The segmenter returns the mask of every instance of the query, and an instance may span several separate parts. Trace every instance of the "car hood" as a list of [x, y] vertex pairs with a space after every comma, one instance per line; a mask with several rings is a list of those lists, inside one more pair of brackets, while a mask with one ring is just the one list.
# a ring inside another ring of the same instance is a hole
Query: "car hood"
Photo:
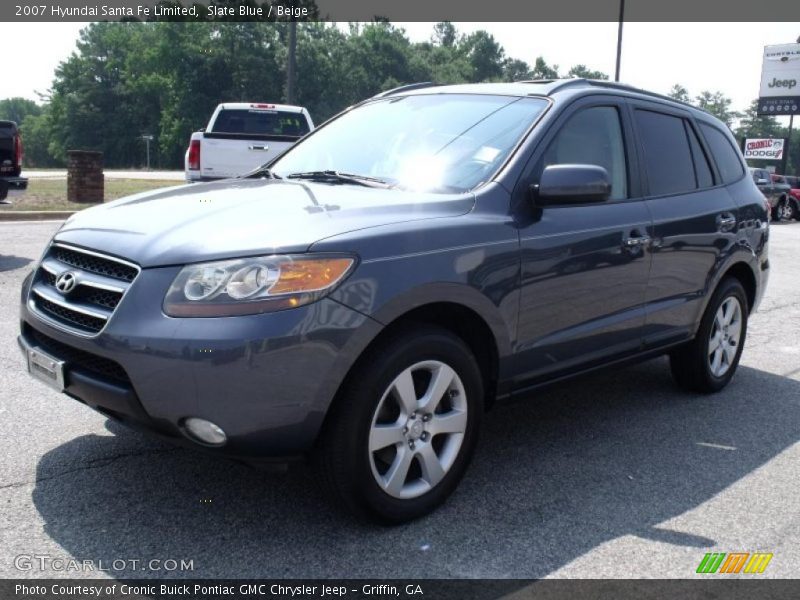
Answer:
[[350, 185], [259, 179], [235, 179], [211, 183], [186, 185], [135, 195], [79, 212], [70, 218], [56, 235], [58, 241], [105, 252], [133, 261], [144, 267], [161, 266], [260, 254], [304, 252], [315, 242], [328, 237], [360, 229], [414, 220], [457, 216], [470, 211], [474, 203], [473, 195], [442, 195]]

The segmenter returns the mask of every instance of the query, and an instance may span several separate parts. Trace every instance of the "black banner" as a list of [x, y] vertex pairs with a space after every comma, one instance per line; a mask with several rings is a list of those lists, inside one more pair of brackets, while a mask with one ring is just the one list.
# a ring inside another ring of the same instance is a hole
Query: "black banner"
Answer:
[[[79, 22], [133, 20], [201, 20], [264, 21], [287, 20], [368, 21], [378, 20], [432, 22], [445, 20], [456, 21], [491, 22], [617, 21], [620, 10], [620, 0], [494, 0], [490, 3], [456, 0], [329, 0], [206, 0], [199, 1], [158, 0], [4, 0], [0, 5], [0, 21], [54, 22], [65, 21]], [[759, 3], [683, 0], [634, 0], [625, 5], [625, 20], [636, 22], [760, 22], [800, 20], [800, 3], [795, 0], [763, 0]], [[686, 40], [675, 39], [675, 44], [684, 44]]]
[[782, 116], [796, 115], [800, 114], [800, 96], [787, 96], [783, 97], [760, 97], [758, 101], [757, 115]]
[[683, 580], [394, 580], [152, 580], [77, 579], [73, 580], [0, 580], [0, 597], [4, 600], [285, 600], [338, 599], [359, 600], [419, 599], [424, 600], [487, 600], [501, 598], [518, 599], [565, 600], [586, 599], [641, 600], [663, 598], [675, 599], [770, 600], [796, 599], [800, 593], [800, 580], [772, 580], [758, 579], [759, 575], [723, 577], [697, 575], [697, 579]]

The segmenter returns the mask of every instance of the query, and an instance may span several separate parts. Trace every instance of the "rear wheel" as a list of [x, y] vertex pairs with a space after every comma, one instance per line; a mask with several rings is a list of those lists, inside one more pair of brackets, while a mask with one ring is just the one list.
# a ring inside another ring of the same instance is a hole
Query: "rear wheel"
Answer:
[[370, 350], [371, 359], [357, 366], [331, 414], [315, 456], [322, 480], [329, 491], [349, 509], [359, 515], [385, 523], [401, 523], [424, 515], [442, 503], [456, 487], [465, 472], [477, 441], [478, 429], [483, 406], [483, 388], [478, 364], [464, 342], [445, 330], [421, 325]]
[[690, 343], [671, 353], [670, 357], [672, 374], [678, 384], [689, 390], [707, 393], [717, 392], [724, 388], [732, 378], [737, 368], [746, 337], [748, 307], [746, 294], [740, 282], [734, 278], [727, 278], [719, 286], [708, 305], [695, 339]]
[[800, 209], [798, 209], [798, 200], [794, 199], [787, 200], [788, 208], [787, 219], [800, 220]]
[[793, 203], [787, 199], [783, 199], [777, 208], [778, 218], [777, 220], [792, 220], [797, 218], [796, 211]]

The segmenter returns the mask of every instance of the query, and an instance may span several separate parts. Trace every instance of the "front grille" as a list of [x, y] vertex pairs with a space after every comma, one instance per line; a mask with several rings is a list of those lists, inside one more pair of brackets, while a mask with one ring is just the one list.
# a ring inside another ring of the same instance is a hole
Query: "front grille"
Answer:
[[91, 304], [102, 306], [114, 310], [122, 297], [122, 293], [103, 290], [86, 286], [78, 286], [73, 296], [78, 300]]
[[46, 313], [58, 320], [66, 322], [87, 332], [99, 332], [104, 326], [106, 321], [102, 319], [93, 317], [67, 308], [40, 297], [36, 301], [37, 306]]
[[59, 246], [53, 246], [50, 253], [52, 257], [61, 262], [76, 268], [130, 283], [133, 281], [138, 273], [138, 269], [109, 258], [105, 258], [89, 254]]
[[[32, 285], [29, 302], [35, 313], [54, 324], [84, 336], [96, 335], [103, 329], [138, 273], [138, 267], [110, 257], [99, 256], [76, 248], [63, 246], [56, 243], [51, 246], [38, 268]], [[73, 289], [58, 289], [57, 282], [59, 277], [67, 272], [73, 277]]]
[[88, 372], [93, 375], [120, 383], [131, 384], [130, 379], [122, 366], [111, 360], [73, 347], [58, 341], [28, 326], [25, 330], [36, 344], [50, 354], [66, 363], [68, 368], [77, 368]]

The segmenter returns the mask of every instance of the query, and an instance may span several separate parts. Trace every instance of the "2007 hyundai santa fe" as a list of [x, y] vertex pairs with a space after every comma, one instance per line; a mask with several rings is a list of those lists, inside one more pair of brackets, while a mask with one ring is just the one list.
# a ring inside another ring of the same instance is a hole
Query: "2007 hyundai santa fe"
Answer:
[[309, 456], [334, 495], [355, 512], [385, 522], [402, 522], [430, 512], [452, 492], [464, 474], [477, 441], [482, 414], [494, 401], [608, 364], [669, 353], [674, 377], [681, 386], [700, 392], [720, 391], [734, 375], [744, 344], [748, 317], [762, 297], [768, 274], [768, 210], [727, 128], [709, 114], [651, 93], [605, 82], [566, 80], [438, 87], [417, 85], [386, 92], [341, 113], [270, 164], [243, 178], [174, 188], [129, 197], [75, 214], [57, 233], [22, 288], [20, 340], [32, 374], [107, 415], [189, 445], [248, 462]]

